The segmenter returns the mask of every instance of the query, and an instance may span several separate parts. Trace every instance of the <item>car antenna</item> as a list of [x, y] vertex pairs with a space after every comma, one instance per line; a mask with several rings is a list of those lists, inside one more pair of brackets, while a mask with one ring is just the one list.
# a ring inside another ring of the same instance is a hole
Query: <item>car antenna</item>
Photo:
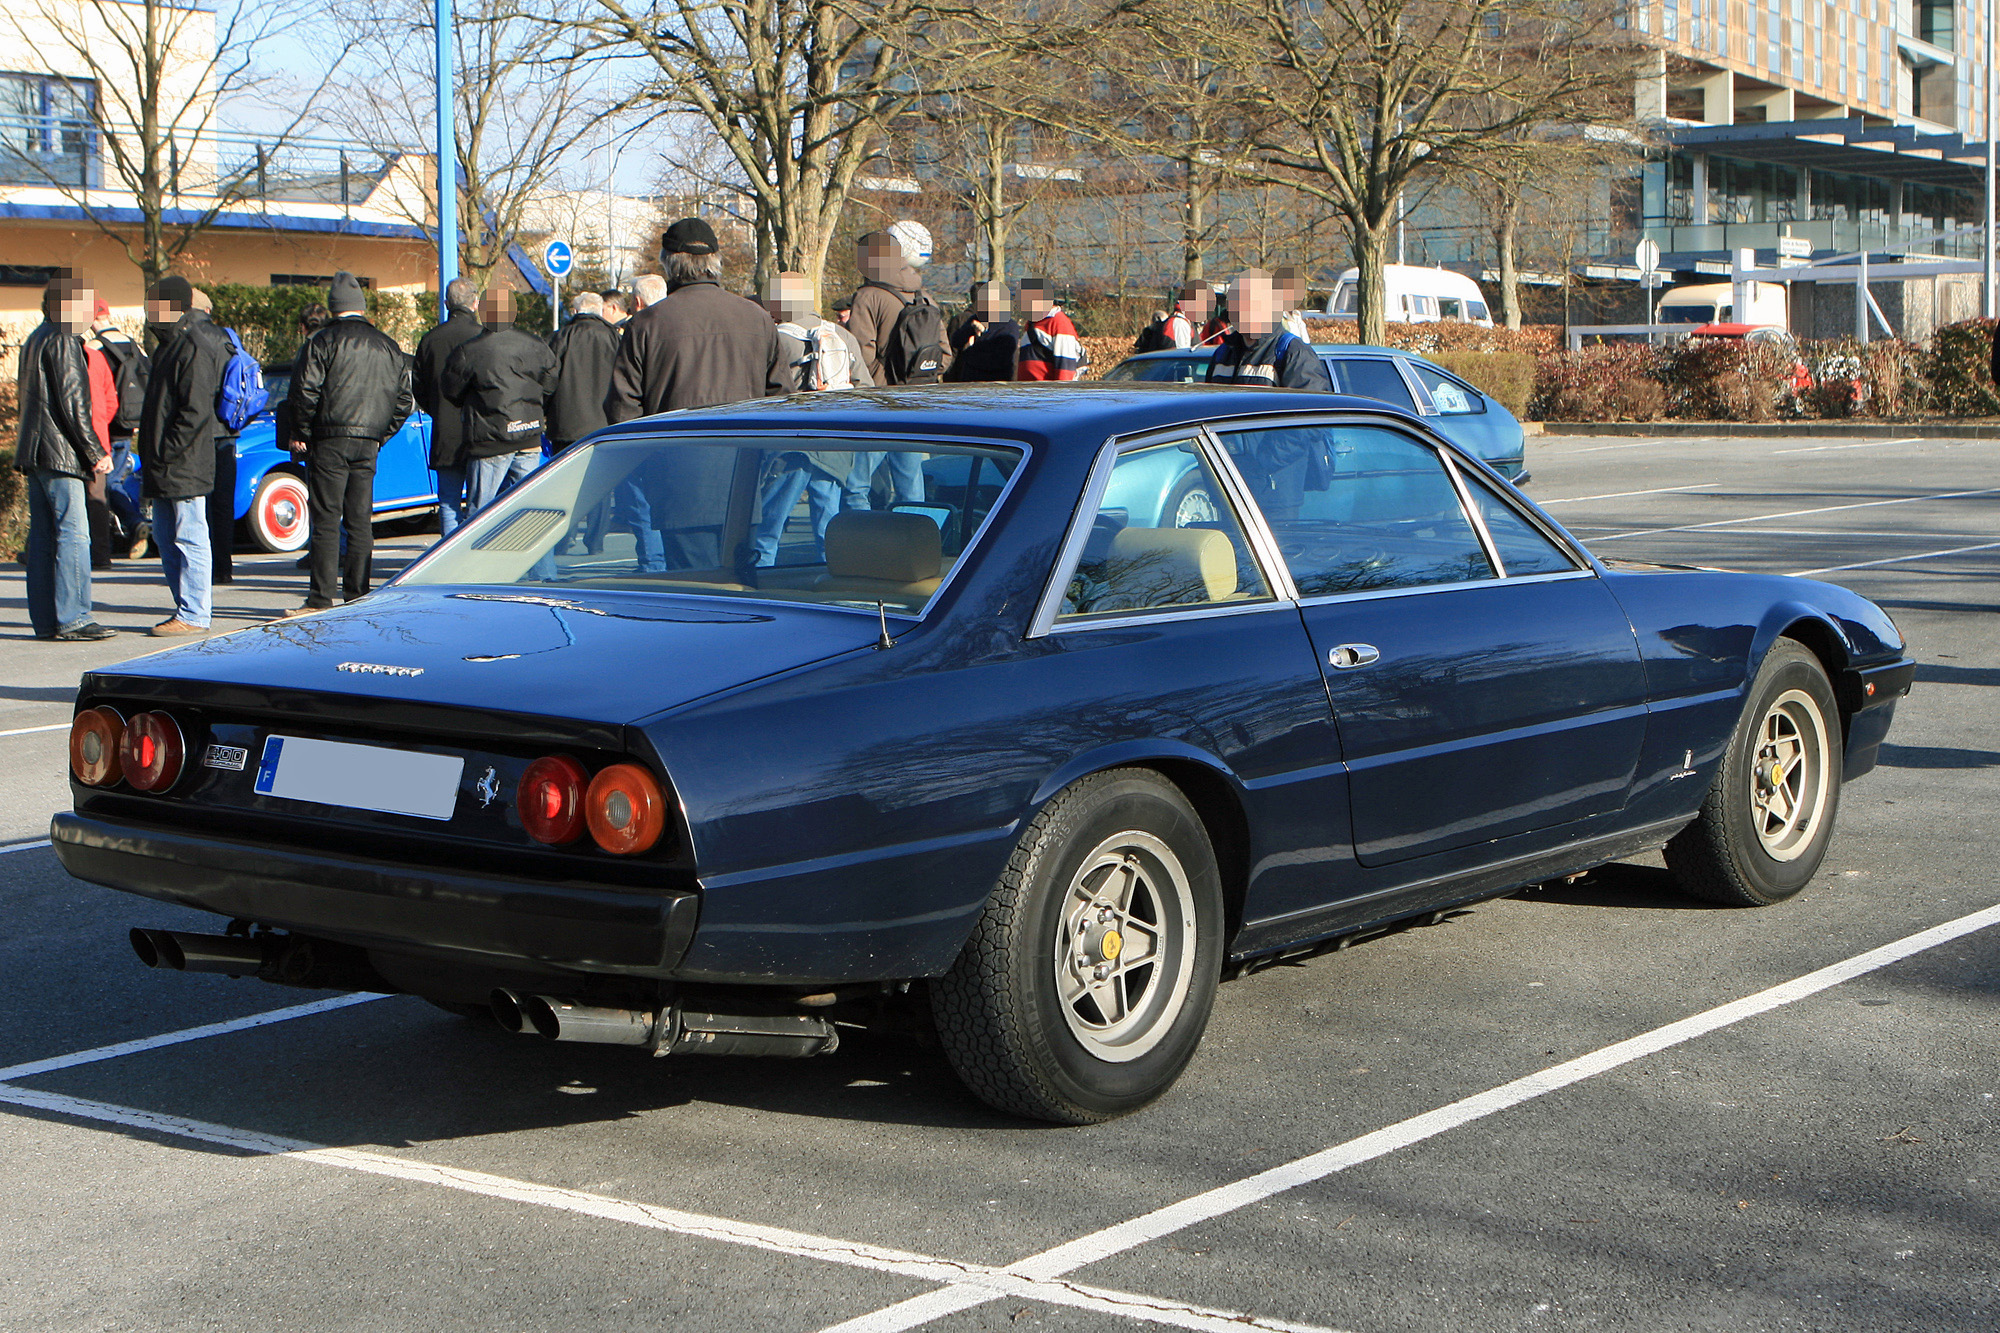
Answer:
[[889, 632], [886, 617], [886, 611], [884, 601], [877, 600], [878, 617], [880, 625], [880, 635], [876, 645], [877, 649], [887, 649], [894, 646], [894, 641]]

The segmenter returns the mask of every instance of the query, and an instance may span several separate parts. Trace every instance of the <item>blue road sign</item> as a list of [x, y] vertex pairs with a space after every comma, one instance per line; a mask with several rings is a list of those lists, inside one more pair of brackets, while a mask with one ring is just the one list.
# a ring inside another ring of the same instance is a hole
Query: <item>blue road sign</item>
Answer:
[[573, 258], [570, 245], [566, 241], [554, 240], [548, 243], [545, 249], [543, 258], [545, 267], [552, 276], [560, 278], [566, 275], [572, 267]]

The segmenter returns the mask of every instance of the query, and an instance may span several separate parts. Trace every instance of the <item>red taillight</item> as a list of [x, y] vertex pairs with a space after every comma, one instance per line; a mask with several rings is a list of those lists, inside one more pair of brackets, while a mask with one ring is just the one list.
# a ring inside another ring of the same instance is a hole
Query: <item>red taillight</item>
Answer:
[[171, 717], [163, 713], [143, 712], [133, 716], [124, 727], [119, 757], [125, 781], [136, 790], [151, 792], [164, 791], [171, 787], [180, 775], [183, 766], [184, 748], [180, 729]]
[[111, 708], [99, 707], [85, 710], [73, 720], [69, 746], [72, 771], [79, 781], [92, 786], [109, 786], [118, 782], [122, 775], [120, 748], [125, 725], [122, 716]]
[[584, 804], [590, 833], [600, 847], [613, 854], [630, 855], [646, 851], [656, 844], [665, 828], [665, 799], [659, 784], [649, 771], [635, 764], [624, 763], [608, 766], [591, 781]]
[[530, 836], [544, 844], [563, 845], [577, 841], [586, 831], [585, 794], [589, 781], [589, 774], [578, 760], [558, 755], [539, 758], [527, 766], [517, 790], [517, 806], [523, 826]]

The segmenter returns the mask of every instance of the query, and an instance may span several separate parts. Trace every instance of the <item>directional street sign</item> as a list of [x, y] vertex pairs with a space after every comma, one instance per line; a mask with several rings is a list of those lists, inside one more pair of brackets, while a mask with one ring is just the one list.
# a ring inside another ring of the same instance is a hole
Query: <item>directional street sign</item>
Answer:
[[571, 269], [573, 261], [572, 249], [567, 242], [560, 240], [552, 240], [546, 246], [543, 257], [544, 266], [551, 275], [558, 278], [565, 276]]
[[1815, 247], [1809, 239], [1800, 237], [1784, 236], [1777, 240], [1777, 250], [1779, 257], [1787, 259], [1805, 259], [1812, 255]]

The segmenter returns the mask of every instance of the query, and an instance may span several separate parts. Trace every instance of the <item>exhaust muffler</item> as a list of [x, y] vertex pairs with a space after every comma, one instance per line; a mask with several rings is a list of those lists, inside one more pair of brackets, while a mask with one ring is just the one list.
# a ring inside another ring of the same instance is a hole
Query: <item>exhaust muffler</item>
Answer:
[[695, 1054], [803, 1057], [833, 1052], [838, 1046], [838, 1032], [828, 1020], [809, 1015], [726, 1015], [671, 1007], [653, 1011], [588, 1006], [566, 997], [525, 994], [497, 988], [489, 1001], [496, 1021], [505, 1031], [534, 1034], [548, 1040], [647, 1047], [656, 1054]]
[[134, 928], [129, 933], [130, 942], [141, 962], [148, 967], [198, 973], [220, 973], [238, 977], [259, 975], [275, 964], [278, 942], [270, 938], [259, 939]]

